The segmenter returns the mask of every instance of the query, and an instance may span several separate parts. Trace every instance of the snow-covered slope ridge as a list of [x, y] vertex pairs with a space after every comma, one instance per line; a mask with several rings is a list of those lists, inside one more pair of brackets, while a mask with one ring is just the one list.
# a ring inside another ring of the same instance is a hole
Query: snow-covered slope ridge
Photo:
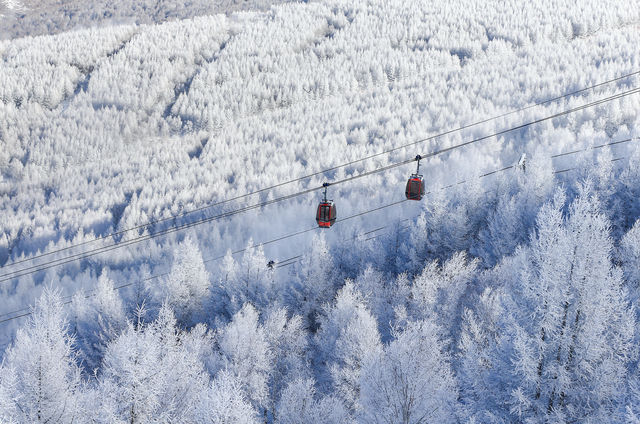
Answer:
[[124, 0], [113, 1], [107, 0], [95, 0], [91, 1], [77, 0], [0, 0], [0, 39], [11, 39], [28, 36], [51, 35], [78, 29], [103, 27], [121, 24], [150, 24], [222, 13], [229, 13], [241, 10], [267, 10], [271, 5], [291, 1], [289, 0], [191, 0], [187, 1], [169, 0], [138, 0], [134, 1]]
[[[640, 280], [640, 27], [640, 4], [627, 1], [404, 1], [394, 0], [283, 5], [266, 11], [202, 17], [159, 25], [131, 24], [0, 42], [0, 409], [0, 422], [227, 422], [231, 423], [516, 422], [638, 422], [640, 403], [638, 355]], [[328, 189], [338, 208], [338, 220], [332, 229], [318, 229], [314, 218], [321, 182], [343, 180]], [[412, 157], [437, 152], [420, 163], [428, 191], [422, 201], [404, 201], [404, 182], [415, 169]], [[204, 218], [206, 224], [132, 244], [141, 233], [148, 234]], [[521, 107], [635, 72], [631, 76], [527, 109]], [[292, 194], [301, 195], [221, 219], [216, 215]], [[78, 261], [76, 256], [112, 242], [116, 248]], [[580, 108], [586, 103], [635, 88], [634, 94]], [[424, 138], [473, 122], [483, 122], [432, 140]], [[248, 196], [243, 195], [290, 179], [294, 182]], [[65, 263], [42, 272], [39, 266], [57, 258]], [[395, 147], [392, 153], [357, 160]], [[385, 172], [365, 173], [392, 164]]]
[[[454, 2], [335, 2], [281, 5], [267, 12], [211, 16], [153, 26], [128, 25], [1, 42], [0, 47], [0, 196], [0, 262], [5, 263], [27, 256], [172, 215], [339, 164], [640, 69], [638, 48], [640, 5], [623, 1], [583, 1], [579, 6], [560, 1], [518, 2], [461, 0]], [[638, 96], [632, 96], [431, 159], [422, 169], [431, 187], [515, 161], [524, 152], [542, 151], [551, 154], [632, 134], [638, 129]], [[314, 195], [268, 208], [268, 220], [257, 212], [206, 226], [201, 243], [209, 243], [214, 254], [242, 245], [249, 236], [260, 240], [313, 222]], [[345, 215], [392, 201], [403, 194], [403, 180], [411, 170], [404, 168], [335, 188], [331, 194]], [[581, 96], [480, 125], [437, 141], [441, 148], [603, 96], [638, 82], [629, 78]], [[275, 190], [274, 196], [436, 149], [432, 142]], [[149, 259], [147, 246], [99, 256], [100, 263], [122, 266]], [[271, 248], [274, 258], [300, 249], [295, 244]], [[60, 268], [60, 272], [74, 274], [78, 268]], [[369, 220], [387, 222], [387, 214]]]

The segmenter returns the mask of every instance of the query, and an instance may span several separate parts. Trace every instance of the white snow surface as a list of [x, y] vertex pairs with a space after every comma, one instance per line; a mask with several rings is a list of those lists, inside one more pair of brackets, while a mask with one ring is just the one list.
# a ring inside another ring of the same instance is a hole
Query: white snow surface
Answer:
[[[591, 85], [640, 69], [640, 3], [620, 0], [543, 1], [392, 1], [331, 1], [278, 5], [267, 10], [204, 16], [158, 24], [134, 23], [76, 30], [54, 35], [0, 41], [0, 261], [6, 264], [227, 199], [316, 172]], [[546, 156], [638, 135], [640, 98], [637, 94], [444, 154], [423, 162], [421, 169], [431, 189], [516, 163], [522, 153]], [[152, 273], [166, 272], [172, 246], [188, 232], [180, 232], [92, 257], [90, 262], [72, 263], [1, 285], [0, 315], [28, 305], [39, 295], [43, 284], [54, 284], [69, 296], [82, 287], [90, 290], [101, 267], [112, 267], [117, 284], [139, 279], [142, 265]], [[328, 173], [200, 212], [193, 219], [231, 210], [349, 176], [553, 114], [637, 85], [637, 76], [541, 107], [534, 108]], [[249, 239], [260, 242], [315, 225], [314, 214], [320, 191], [194, 228], [205, 260], [246, 246]], [[403, 199], [406, 176], [414, 170], [414, 164], [330, 188], [342, 217]], [[327, 235], [330, 243], [401, 217], [415, 216], [422, 208], [413, 202], [355, 219]], [[310, 233], [265, 247], [268, 258], [281, 259], [294, 256], [309, 246]], [[10, 339], [19, 319], [0, 327], [0, 339]], [[22, 262], [20, 268], [39, 264], [43, 260]], [[560, 168], [571, 160], [560, 158], [553, 165]], [[624, 155], [627, 144], [613, 151]], [[44, 258], [63, 258], [69, 251]], [[208, 264], [215, 274], [217, 263]]]
[[11, 39], [19, 37], [56, 34], [76, 29], [101, 27], [127, 23], [132, 24], [150, 24], [222, 13], [229, 13], [241, 10], [266, 10], [273, 4], [283, 3], [292, 0], [192, 0], [186, 1], [166, 0], [120, 1], [100, 0], [91, 1], [77, 0], [0, 0], [0, 39]]

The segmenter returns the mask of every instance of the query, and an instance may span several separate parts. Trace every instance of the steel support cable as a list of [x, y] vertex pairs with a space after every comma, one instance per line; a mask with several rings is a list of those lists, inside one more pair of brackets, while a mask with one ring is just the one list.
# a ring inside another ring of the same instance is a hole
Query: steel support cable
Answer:
[[283, 182], [248, 193], [216, 202], [175, 215], [165, 218], [154, 220], [89, 240], [24, 259], [4, 265], [0, 269], [65, 251], [91, 243], [124, 234], [128, 232], [152, 226], [156, 224], [173, 220], [207, 209], [277, 188], [296, 182], [301, 181], [380, 156], [405, 148], [438, 138], [498, 119], [521, 112], [566, 98], [640, 74], [640, 71], [636, 71], [565, 94], [498, 115], [468, 124], [425, 138], [368, 156], [348, 162], [291, 180]]
[[[303, 230], [265, 242], [256, 244], [232, 253], [233, 254], [240, 253], [249, 249], [268, 244], [314, 230], [319, 228], [315, 227], [305, 230]], [[169, 275], [169, 271], [134, 282], [128, 283], [114, 287], [114, 291], [164, 276]], [[341, 221], [350, 219], [405, 202], [407, 199], [385, 205], [374, 209], [356, 214], [343, 219]], [[302, 255], [298, 255], [274, 264], [274, 268], [279, 268], [288, 266], [296, 263], [295, 259], [302, 257]], [[475, 178], [482, 178], [517, 167], [517, 165], [513, 165], [479, 175]], [[31, 315], [31, 311], [23, 314], [0, 320], [0, 324]], [[356, 235], [350, 239], [354, 239], [390, 227], [388, 225]], [[631, 138], [624, 140], [605, 144], [593, 147], [594, 149], [610, 145], [614, 145], [633, 140], [640, 140], [640, 138]], [[440, 188], [440, 191], [468, 182], [466, 179]], [[580, 167], [574, 167], [561, 170], [555, 170], [552, 174], [558, 174], [580, 169]], [[224, 258], [226, 254], [214, 258], [208, 259], [202, 262], [210, 262]], [[0, 315], [4, 316], [30, 309], [29, 307]], [[628, 157], [620, 157], [610, 160], [614, 162], [622, 160]], [[364, 241], [369, 241], [383, 235], [366, 238]], [[588, 150], [584, 149], [567, 153], [572, 154]], [[71, 304], [72, 300], [68, 300], [63, 303], [63, 305]], [[95, 296], [95, 293], [84, 296], [87, 298]], [[400, 221], [401, 222], [411, 219], [410, 217]], [[424, 194], [425, 195], [434, 193], [431, 191]], [[551, 156], [554, 157], [562, 156], [563, 154]], [[72, 298], [74, 294], [65, 298]], [[407, 226], [401, 228], [404, 229], [409, 227]]]
[[[0, 275], [0, 282], [3, 282], [72, 262], [119, 248], [124, 247], [154, 238], [230, 216], [250, 210], [263, 207], [270, 204], [293, 198], [316, 191], [324, 189], [323, 185], [274, 199], [221, 214], [164, 230], [156, 233], [138, 237], [130, 240], [98, 248], [64, 258], [36, 265]], [[640, 87], [613, 95], [566, 110], [488, 135], [426, 154], [418, 157], [425, 159], [432, 157], [491, 138], [495, 137], [533, 125], [615, 100], [634, 94], [640, 93]], [[327, 186], [333, 186], [399, 167], [417, 160], [416, 158], [411, 158], [340, 180], [327, 184]]]
[[431, 157], [469, 145], [494, 137], [498, 137], [507, 133], [525, 128], [529, 126], [550, 120], [572, 113], [583, 110], [631, 95], [640, 93], [640, 88], [636, 88], [592, 102], [570, 109], [542, 118], [537, 119], [508, 129], [502, 130], [493, 134], [481, 137], [430, 153], [425, 155], [421, 155], [421, 159], [425, 159]]
[[[134, 239], [95, 249], [68, 257], [29, 267], [0, 276], [0, 282], [37, 272], [108, 251], [140, 242], [214, 220], [234, 215], [234, 214], [265, 206], [269, 204], [288, 199], [322, 189], [322, 187], [316, 187], [268, 201], [242, 208], [240, 210], [232, 211], [179, 226], [170, 228], [157, 233], [139, 237]], [[551, 119], [626, 96], [638, 93], [640, 89], [636, 88], [631, 90], [611, 96], [571, 109], [508, 129], [434, 152], [424, 156], [424, 158], [431, 157], [477, 142], [512, 131], [516, 130]], [[335, 182], [328, 185], [334, 185], [350, 181], [400, 166], [416, 160], [409, 159], [370, 171]], [[42, 267], [44, 265], [50, 265], [31, 272], [26, 271]]]
[[[270, 244], [308, 232], [319, 229], [319, 227], [314, 227], [288, 234], [265, 242], [257, 243], [242, 249], [237, 250], [231, 253], [232, 255], [243, 252], [250, 249]], [[336, 221], [336, 224], [377, 211], [408, 201], [404, 199], [402, 200], [354, 214]], [[170, 272], [165, 272], [134, 282], [128, 283], [115, 287], [114, 290], [119, 290], [133, 285], [142, 283], [150, 280], [159, 278], [170, 274]], [[31, 315], [31, 311], [20, 315], [0, 320], [0, 324]], [[206, 263], [219, 260], [226, 256], [226, 254], [202, 261]], [[3, 314], [4, 316], [30, 309], [27, 307], [19, 310]], [[387, 226], [369, 231], [363, 234], [369, 234], [387, 227]], [[282, 261], [285, 262], [301, 257], [303, 255], [299, 255]], [[71, 304], [72, 300], [64, 301], [63, 305]], [[73, 295], [65, 297], [68, 299], [73, 297]], [[94, 295], [88, 294], [87, 298]]]
[[[569, 168], [561, 170], [557, 170], [552, 173], [557, 174], [558, 174], [567, 172], [575, 170], [581, 169], [581, 167], [571, 167], [573, 168]], [[629, 156], [622, 156], [624, 157], [620, 157], [612, 159], [611, 160], [610, 162], [616, 162], [627, 158]]]
[[[114, 287], [114, 290], [118, 290], [135, 284], [139, 284], [148, 281], [169, 275], [169, 271], [164, 273], [158, 274], [130, 283]], [[2, 317], [29, 310], [31, 307], [23, 307], [23, 308], [9, 312], [4, 313], [0, 315]], [[71, 295], [63, 296], [64, 302], [65, 305], [70, 303], [70, 301], [65, 301], [68, 299], [72, 299], [76, 293]], [[6, 320], [0, 320], [0, 323], [25, 316], [31, 315], [28, 313], [26, 314], [20, 315], [10, 318]], [[89, 296], [87, 294], [87, 299]]]
[[323, 187], [316, 187], [267, 201], [223, 213], [179, 226], [166, 229], [156, 233], [141, 236], [121, 242], [112, 244], [62, 258], [57, 259], [0, 275], [0, 282], [4, 282], [16, 278], [62, 265], [116, 249], [122, 247], [124, 247], [189, 228], [216, 220], [229, 217], [274, 203], [286, 200], [316, 191]]
[[[293, 237], [320, 228], [316, 226], [311, 228], [299, 231], [261, 243], [254, 244], [251, 246], [231, 252], [232, 255], [234, 255], [256, 247], [274, 243], [281, 240]], [[114, 288], [116, 290], [147, 281], [169, 275], [169, 271], [164, 273], [157, 274], [135, 282], [125, 284]], [[341, 219], [337, 222], [345, 221], [367, 213], [373, 212], [381, 209], [401, 203], [400, 201], [392, 204], [380, 207]], [[1, 317], [21, 312], [29, 309], [29, 307], [25, 307], [20, 309], [0, 314]], [[388, 227], [384, 226], [363, 233], [354, 237], [354, 239], [360, 236], [364, 236], [381, 230]], [[202, 261], [206, 263], [222, 259], [227, 254], [204, 260]], [[301, 257], [303, 255], [297, 255], [297, 256], [275, 263], [276, 268], [284, 262]], [[65, 296], [66, 299], [73, 297], [73, 295]], [[406, 222], [407, 219], [401, 220]], [[1, 323], [5, 321], [0, 321]]]
[[549, 157], [555, 158], [573, 154], [583, 152], [590, 150], [593, 150], [605, 147], [610, 146], [626, 143], [628, 142], [640, 140], [640, 137], [630, 137], [630, 138], [594, 146], [583, 149], [567, 152], [556, 154]]
[[[227, 218], [240, 213], [259, 208], [275, 203], [301, 196], [316, 191], [321, 190], [325, 187], [320, 186], [297, 192], [267, 201], [245, 207], [200, 220], [163, 230], [157, 233], [137, 237], [133, 239], [94, 249], [66, 257], [35, 265], [5, 274], [0, 275], [0, 283], [24, 276], [43, 271], [55, 267], [90, 257], [116, 249], [128, 246], [165, 235], [223, 218]], [[401, 166], [413, 162], [413, 158], [354, 176], [348, 177], [339, 181], [330, 184], [335, 185], [351, 181]], [[311, 231], [311, 229], [305, 231]]]
[[[583, 149], [551, 155], [550, 158], [555, 158], [574, 154], [629, 142], [634, 141], [639, 141], [640, 137], [633, 137], [625, 139], [611, 142]], [[319, 227], [314, 227], [263, 243], [255, 244], [247, 248], [253, 248], [263, 245], [268, 244], [317, 229]], [[133, 285], [133, 284], [140, 283], [168, 275], [169, 271], [165, 273], [158, 274], [133, 283], [129, 283], [115, 287], [116, 290]], [[517, 167], [515, 165], [505, 167], [476, 176], [476, 178], [482, 178]], [[388, 225], [373, 229], [358, 235], [353, 238], [354, 239], [361, 236], [365, 236], [378, 231], [388, 228]], [[300, 258], [302, 255], [297, 256], [275, 263], [274, 267], [286, 266], [291, 264], [283, 264], [293, 259]], [[454, 186], [464, 184], [468, 180], [463, 180], [441, 187], [441, 191]], [[0, 314], [1, 317], [21, 312], [29, 309], [29, 306], [21, 309]], [[560, 170], [555, 170], [552, 174], [558, 174], [580, 169], [576, 167]], [[224, 255], [202, 261], [206, 263], [216, 260], [222, 259], [225, 255]], [[232, 255], [243, 252], [248, 249], [246, 248], [232, 252]], [[368, 241], [380, 237], [380, 235], [376, 235], [363, 240]], [[625, 158], [626, 157], [622, 157], [611, 160], [615, 162]], [[20, 315], [9, 319], [19, 318], [27, 315]], [[407, 221], [412, 218], [407, 218], [399, 222]], [[351, 219], [351, 216], [342, 220]], [[429, 192], [424, 195], [434, 193]]]
[[276, 269], [284, 267], [289, 266], [298, 262], [299, 262], [298, 259], [302, 257], [302, 255], [298, 255], [294, 257], [293, 257], [280, 261], [274, 263], [273, 265], [273, 269]]

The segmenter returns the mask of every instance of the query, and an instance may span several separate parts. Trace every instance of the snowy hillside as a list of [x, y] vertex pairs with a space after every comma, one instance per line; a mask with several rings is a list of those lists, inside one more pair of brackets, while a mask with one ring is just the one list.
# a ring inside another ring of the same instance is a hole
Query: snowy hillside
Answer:
[[145, 24], [158, 23], [220, 13], [229, 13], [241, 10], [265, 10], [274, 4], [284, 3], [289, 0], [192, 0], [185, 2], [172, 0], [150, 1], [128, 1], [120, 0], [116, 2], [104, 0], [85, 1], [81, 0], [0, 0], [0, 39], [11, 39], [19, 37], [56, 34], [71, 30], [93, 27], [102, 27], [128, 23], [133, 24]]
[[[64, 422], [98, 416], [100, 421], [171, 422], [255, 422], [261, 415], [274, 422], [399, 422], [400, 393], [414, 392], [416, 399], [404, 422], [485, 422], [633, 420], [640, 411], [637, 363], [638, 318], [631, 305], [638, 300], [640, 213], [640, 92], [640, 4], [618, 0], [569, 2], [542, 0], [534, 2], [458, 0], [454, 2], [334, 1], [283, 4], [264, 11], [239, 12], [147, 25], [152, 21], [201, 15], [197, 4], [171, 15], [172, 6], [161, 2], [163, 19], [148, 19], [122, 7], [109, 26], [0, 41], [0, 340], [8, 347], [0, 373], [0, 421], [34, 422], [32, 383], [40, 367], [51, 367], [48, 413]], [[428, 193], [421, 202], [401, 202], [415, 155], [434, 155], [420, 162]], [[325, 180], [338, 209], [338, 222], [330, 230], [316, 230], [315, 212]], [[134, 401], [127, 395], [144, 374], [150, 378]], [[55, 28], [76, 28], [74, 19]], [[48, 352], [43, 360], [28, 352]], [[525, 154], [526, 166], [513, 166]]]
[[22, 5], [18, 2], [13, 0], [2, 0], [0, 3], [0, 20], [3, 20], [4, 22], [8, 22], [8, 20], [14, 16], [22, 9]]

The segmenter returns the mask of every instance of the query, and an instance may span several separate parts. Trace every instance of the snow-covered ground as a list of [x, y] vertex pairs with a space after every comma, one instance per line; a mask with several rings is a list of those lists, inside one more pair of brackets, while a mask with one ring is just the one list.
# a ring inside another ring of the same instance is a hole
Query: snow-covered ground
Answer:
[[211, 1], [203, 0], [179, 1], [171, 0], [149, 1], [116, 1], [98, 0], [94, 1], [72, 0], [0, 0], [0, 39], [10, 39], [27, 36], [50, 35], [83, 28], [111, 26], [121, 24], [150, 24], [222, 13], [230, 13], [242, 10], [267, 10], [271, 5], [288, 2], [292, 0], [221, 0]]
[[[389, 3], [288, 4], [265, 12], [206, 17], [154, 26], [121, 26], [65, 33], [57, 36], [21, 39], [1, 44], [0, 94], [3, 213], [0, 261], [12, 260], [165, 217], [286, 181], [622, 75], [637, 69], [638, 7], [613, 3], [606, 7], [595, 1], [577, 8], [551, 2], [517, 9], [516, 20], [497, 4], [476, 9], [473, 2], [460, 2], [454, 6]], [[632, 96], [433, 158], [421, 167], [431, 188], [515, 162], [523, 152], [552, 154], [633, 135], [639, 98]], [[587, 93], [470, 128], [439, 139], [277, 189], [268, 194], [275, 197], [477, 137], [603, 97], [631, 85], [635, 79], [626, 79]], [[202, 243], [215, 253], [242, 246], [249, 237], [261, 240], [312, 224], [316, 193], [245, 216], [205, 226]], [[331, 192], [343, 216], [401, 198], [410, 166], [336, 187]], [[103, 263], [136, 263], [148, 247], [142, 246], [96, 259]], [[293, 253], [306, 244], [300, 241], [293, 246], [274, 248], [274, 258]], [[224, 205], [227, 211], [257, 201], [256, 197]], [[385, 213], [366, 219], [375, 224], [388, 220]]]
[[[110, 25], [64, 32], [60, 34], [0, 41], [0, 260], [0, 280], [14, 271], [138, 236], [138, 230], [30, 261], [35, 256], [235, 197], [330, 168], [640, 70], [640, 3], [616, 0], [571, 2], [544, 0], [534, 2], [458, 0], [453, 2], [387, 1], [287, 3], [264, 10], [212, 15], [209, 2], [178, 10], [171, 2], [154, 3], [155, 12], [140, 3], [125, 4], [113, 12], [111, 3], [70, 2], [41, 6], [56, 9], [50, 23], [56, 30], [93, 25], [93, 14], [111, 17]], [[407, 202], [347, 221], [323, 233], [330, 249], [341, 263], [341, 277], [356, 277], [370, 262], [379, 265], [389, 260], [391, 243], [345, 242], [349, 237], [410, 217], [418, 228], [466, 228], [473, 240], [442, 233], [436, 248], [409, 252], [420, 236], [406, 229], [396, 247], [397, 257], [412, 258], [413, 266], [388, 266], [383, 272], [420, 271], [427, 259], [447, 259], [458, 250], [468, 250], [487, 270], [527, 241], [538, 210], [562, 184], [578, 198], [576, 180], [589, 174], [588, 167], [598, 156], [602, 167], [621, 157], [601, 183], [626, 166], [637, 145], [630, 142], [567, 156], [554, 155], [640, 136], [640, 95], [636, 94], [568, 114], [438, 155], [420, 163], [430, 193], [424, 202]], [[63, 296], [97, 287], [98, 276], [106, 269], [117, 286], [169, 271], [175, 256], [174, 249], [189, 233], [205, 260], [280, 236], [313, 227], [319, 190], [299, 197], [40, 272], [0, 282], [0, 321], [35, 301], [47, 284], [60, 289]], [[220, 205], [144, 229], [148, 233], [283, 196], [456, 145], [637, 87], [640, 77], [636, 75], [570, 97], [485, 122], [451, 134]], [[329, 188], [341, 218], [404, 199], [405, 179], [415, 168], [414, 163]], [[534, 195], [522, 235], [512, 235], [494, 209], [518, 208], [499, 196], [514, 189], [512, 184], [521, 184]], [[264, 256], [245, 256], [244, 263], [283, 259], [318, 250], [314, 231], [264, 247]], [[523, 153], [533, 160], [530, 172], [547, 175], [535, 184], [502, 174], [478, 180], [473, 177], [516, 163]], [[9, 28], [10, 37], [46, 31], [46, 22], [32, 16], [49, 12], [23, 3], [32, 12]], [[274, 279], [285, 285], [306, 272], [305, 264], [277, 269]], [[211, 281], [218, 285], [231, 265], [228, 260], [206, 262]], [[12, 340], [21, 319], [0, 323], [0, 340]], [[168, 289], [149, 283], [150, 296], [158, 302]], [[125, 303], [134, 304], [141, 288], [121, 291]], [[478, 223], [455, 222], [464, 207], [467, 219], [477, 213]], [[632, 226], [613, 222], [618, 238]], [[473, 181], [442, 192], [437, 189], [463, 180]], [[550, 172], [576, 166], [584, 170], [554, 175]], [[410, 331], [430, 333], [435, 330], [420, 325]], [[205, 15], [156, 25], [151, 22]], [[390, 341], [389, 329], [380, 328], [385, 343]], [[350, 411], [358, 400], [343, 399]], [[497, 233], [509, 241], [494, 244]], [[237, 6], [215, 4], [231, 11]], [[414, 221], [421, 211], [428, 217]], [[473, 225], [489, 227], [484, 233]]]

